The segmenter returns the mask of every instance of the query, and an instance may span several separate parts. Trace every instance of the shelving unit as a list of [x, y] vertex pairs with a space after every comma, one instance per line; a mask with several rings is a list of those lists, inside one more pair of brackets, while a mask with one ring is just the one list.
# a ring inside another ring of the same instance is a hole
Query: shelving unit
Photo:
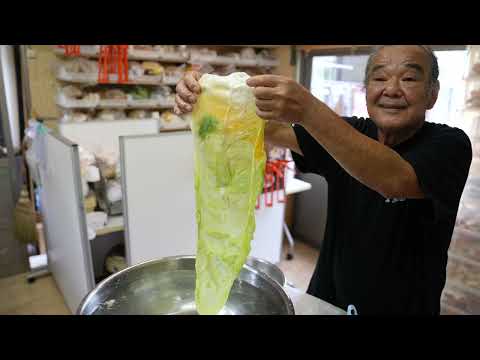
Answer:
[[[80, 73], [70, 72], [63, 66], [59, 65], [55, 71], [55, 76], [60, 86], [74, 85], [82, 89], [96, 88], [105, 89], [119, 89], [128, 93], [132, 86], [144, 86], [151, 90], [162, 86], [170, 88], [165, 97], [154, 97], [150, 95], [150, 99], [134, 100], [128, 94], [126, 100], [119, 100], [100, 99], [100, 92], [92, 90], [86, 92], [97, 94], [96, 100], [82, 98], [77, 100], [59, 93], [55, 102], [62, 113], [88, 113], [87, 121], [104, 121], [98, 118], [98, 112], [104, 110], [125, 111], [125, 119], [129, 118], [128, 111], [139, 110], [147, 110], [147, 116], [158, 120], [160, 132], [167, 131], [189, 131], [189, 125], [180, 118], [176, 118], [171, 112], [174, 106], [175, 86], [181, 78], [182, 71], [204, 65], [210, 65], [218, 71], [218, 67], [227, 66], [221, 71], [248, 71], [249, 68], [257, 74], [263, 71], [267, 72], [279, 65], [279, 60], [259, 55], [263, 51], [269, 51], [278, 47], [274, 45], [228, 45], [184, 46], [176, 45], [170, 46], [154, 45], [148, 50], [137, 48], [144, 45], [129, 45], [127, 55], [129, 67], [133, 61], [138, 62], [145, 61], [158, 63], [165, 72], [157, 76], [138, 76], [129, 68], [129, 79], [127, 83], [118, 84], [118, 74], [109, 74], [107, 84], [99, 83], [98, 64], [95, 71], [87, 73]], [[94, 63], [98, 61], [102, 52], [101, 45], [79, 45], [79, 52], [75, 57], [84, 58]], [[66, 50], [58, 46], [53, 46], [53, 51], [60, 60], [68, 61], [73, 58], [66, 55]], [[240, 56], [243, 48], [253, 48], [248, 53], [245, 57]], [[72, 117], [62, 117], [62, 121], [73, 121]], [[74, 119], [81, 122], [86, 120], [81, 116]], [[167, 67], [174, 66], [178, 68], [178, 72]]]
[[[74, 85], [83, 89], [96, 86], [97, 91], [91, 90], [86, 94], [95, 94], [94, 99], [87, 99], [75, 100], [64, 95], [59, 92], [57, 96], [56, 103], [62, 113], [69, 112], [89, 113], [90, 115], [87, 121], [101, 121], [98, 117], [98, 111], [107, 110], [125, 111], [136, 110], [144, 110], [152, 113], [152, 118], [158, 119], [160, 132], [166, 129], [171, 130], [162, 118], [161, 113], [167, 111], [171, 112], [174, 105], [174, 89], [170, 90], [171, 95], [160, 98], [151, 96], [147, 99], [134, 100], [128, 94], [131, 86], [145, 86], [151, 90], [156, 87], [165, 86], [174, 87], [180, 79], [181, 75], [173, 76], [136, 76], [129, 74], [130, 82], [118, 84], [118, 75], [112, 73], [108, 77], [108, 83], [99, 83], [99, 71], [88, 73], [77, 73], [69, 72], [61, 65], [56, 68], [55, 77], [61, 86]], [[184, 63], [188, 59], [184, 56], [150, 56], [134, 51], [128, 55], [129, 61], [140, 60]], [[76, 57], [91, 59], [100, 59], [100, 45], [80, 45], [80, 53]], [[125, 100], [100, 99], [100, 93], [101, 89], [119, 89], [125, 93]], [[53, 51], [61, 60], [68, 61], [69, 57], [65, 55], [65, 49], [54, 46]], [[173, 130], [183, 131], [188, 130], [188, 124], [180, 118], [175, 123], [182, 123]], [[129, 115], [125, 113], [125, 118], [129, 119]]]
[[[94, 73], [90, 74], [80, 74], [70, 73], [60, 70], [56, 75], [57, 80], [68, 83], [88, 85], [98, 85], [98, 74]], [[159, 86], [163, 85], [170, 86], [175, 86], [181, 78], [174, 78], [154, 77], [151, 79], [146, 78], [140, 79], [136, 79], [132, 80], [127, 83], [121, 85], [148, 85]], [[115, 83], [118, 79], [118, 77], [114, 75], [110, 75], [109, 78], [110, 83], [104, 85], [116, 85]]]
[[132, 101], [127, 100], [121, 103], [111, 103], [99, 101], [95, 102], [84, 102], [80, 101], [76, 102], [68, 102], [63, 99], [58, 97], [56, 102], [59, 107], [66, 110], [83, 109], [87, 110], [98, 109], [117, 109], [126, 110], [143, 109], [147, 110], [154, 109], [170, 109], [174, 107], [174, 101], [162, 101], [153, 99], [148, 101], [142, 100], [130, 100]]
[[[117, 110], [126, 111], [133, 110], [158, 111], [159, 115], [165, 111], [169, 112], [168, 117], [172, 116], [171, 112], [174, 106], [175, 86], [180, 80], [183, 69], [188, 69], [203, 65], [209, 65], [216, 69], [226, 67], [222, 72], [237, 71], [253, 71], [257, 74], [265, 69], [265, 73], [280, 64], [278, 60], [263, 56], [259, 56], [258, 51], [273, 49], [278, 46], [266, 45], [255, 45], [239, 46], [233, 45], [217, 46], [168, 46], [155, 46], [150, 50], [146, 50], [135, 48], [136, 45], [129, 45], [127, 55], [129, 64], [134, 61], [145, 61], [158, 63], [166, 71], [162, 74], [157, 76], [137, 76], [129, 69], [129, 79], [127, 83], [118, 84], [118, 75], [112, 73], [108, 77], [110, 83], [106, 84], [98, 82], [99, 72], [81, 73], [68, 72], [63, 66], [59, 66], [56, 70], [55, 76], [60, 85], [73, 85], [83, 88], [94, 87], [127, 89], [131, 86], [144, 86], [150, 88], [165, 86], [171, 88], [169, 96], [155, 101], [154, 97], [147, 100], [133, 101], [129, 100], [122, 104], [108, 104], [108, 100], [88, 101], [67, 99], [59, 95], [56, 102], [61, 112], [69, 111], [88, 112], [95, 114], [101, 110]], [[97, 61], [100, 57], [101, 45], [80, 45], [78, 57]], [[65, 54], [65, 49], [55, 46], [52, 51], [60, 58], [64, 60], [70, 59]], [[176, 130], [167, 124], [165, 120], [160, 115], [160, 132]], [[247, 47], [255, 49], [248, 58], [242, 58], [240, 54], [241, 50]], [[181, 124], [175, 129], [182, 131], [189, 130], [188, 124]], [[97, 120], [94, 114], [86, 121], [93, 121]], [[177, 71], [165, 68], [176, 65]], [[181, 117], [174, 122], [179, 125]]]
[[[154, 61], [162, 63], [179, 64], [201, 62], [205, 62], [211, 65], [225, 66], [226, 65], [235, 65], [241, 67], [275, 67], [279, 65], [278, 60], [252, 59], [237, 59], [226, 56], [205, 57], [199, 56], [192, 56], [187, 49], [183, 54], [179, 53], [166, 54], [159, 51], [146, 51], [129, 49], [128, 59], [134, 61]], [[99, 45], [92, 45], [90, 46], [81, 46], [80, 55], [87, 58], [94, 59], [98, 59], [100, 55], [100, 50]], [[238, 48], [271, 49], [279, 48], [278, 46], [272, 45], [245, 45], [243, 46], [230, 45], [226, 46], [220, 46], [225, 48], [229, 47], [233, 49]], [[63, 56], [65, 52], [63, 49], [55, 47], [54, 52], [58, 55]], [[207, 45], [206, 48], [219, 48], [219, 46]]]
[[[159, 51], [149, 51], [135, 50], [129, 49], [128, 58], [129, 60], [142, 61], [156, 61], [166, 63], [184, 63], [188, 61], [188, 54], [184, 55], [180, 54], [163, 54]], [[87, 58], [96, 59], [100, 58], [100, 45], [87, 45], [85, 46], [81, 46], [80, 55]], [[62, 49], [54, 46], [54, 52], [58, 55], [63, 56], [66, 52]]]

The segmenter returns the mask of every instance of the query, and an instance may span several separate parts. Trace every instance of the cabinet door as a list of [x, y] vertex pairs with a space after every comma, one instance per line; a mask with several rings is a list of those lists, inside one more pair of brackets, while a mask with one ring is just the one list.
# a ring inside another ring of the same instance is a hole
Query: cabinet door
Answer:
[[128, 265], [132, 265], [149, 260], [172, 256], [187, 255], [194, 255], [196, 251], [196, 236], [193, 151], [193, 138], [190, 132], [160, 134], [153, 136], [132, 136], [121, 138], [122, 187], [126, 228], [126, 252]]
[[[263, 259], [275, 264], [279, 263], [281, 260], [281, 255], [283, 235], [283, 228], [285, 208], [285, 204], [283, 203], [274, 202], [273, 207], [266, 207], [262, 202], [260, 209], [255, 211], [255, 217], [256, 223], [255, 232], [251, 244], [251, 251], [249, 255], [258, 258]], [[277, 199], [277, 192], [274, 193], [274, 198]]]
[[48, 259], [49, 267], [62, 294], [68, 307], [75, 313], [81, 301], [94, 287], [94, 282], [91, 252], [86, 231], [86, 223], [80, 177], [78, 146], [69, 142], [65, 139], [47, 133], [45, 137], [45, 156], [40, 167], [40, 173], [42, 185], [41, 196], [42, 212], [44, 217]]

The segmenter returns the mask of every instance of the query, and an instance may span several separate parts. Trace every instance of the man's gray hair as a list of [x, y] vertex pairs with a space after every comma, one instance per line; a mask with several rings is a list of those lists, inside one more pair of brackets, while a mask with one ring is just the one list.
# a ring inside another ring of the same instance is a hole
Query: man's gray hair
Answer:
[[[417, 45], [420, 47], [426, 52], [429, 57], [431, 65], [430, 69], [430, 73], [428, 87], [429, 90], [433, 88], [434, 86], [438, 84], [439, 70], [438, 61], [433, 51], [429, 46], [423, 45]], [[372, 64], [373, 66], [373, 60], [378, 53], [382, 48], [390, 46], [395, 46], [393, 45], [382, 45], [375, 47], [373, 52], [369, 57], [365, 71], [365, 76], [364, 83], [366, 87], [369, 80]]]

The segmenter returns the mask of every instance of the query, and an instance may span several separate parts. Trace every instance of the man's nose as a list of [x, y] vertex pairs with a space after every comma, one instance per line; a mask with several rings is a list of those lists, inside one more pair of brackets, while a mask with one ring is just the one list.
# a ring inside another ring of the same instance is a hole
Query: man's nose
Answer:
[[387, 81], [384, 91], [384, 95], [392, 97], [396, 97], [401, 96], [401, 89], [399, 80], [395, 78], [392, 78]]

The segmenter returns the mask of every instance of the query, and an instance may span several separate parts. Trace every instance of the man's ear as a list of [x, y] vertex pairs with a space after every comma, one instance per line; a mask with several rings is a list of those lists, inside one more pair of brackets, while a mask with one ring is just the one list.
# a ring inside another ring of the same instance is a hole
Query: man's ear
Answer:
[[440, 88], [440, 82], [437, 80], [435, 84], [432, 87], [430, 91], [430, 96], [429, 100], [427, 104], [427, 110], [429, 110], [433, 108], [438, 98], [438, 96]]

